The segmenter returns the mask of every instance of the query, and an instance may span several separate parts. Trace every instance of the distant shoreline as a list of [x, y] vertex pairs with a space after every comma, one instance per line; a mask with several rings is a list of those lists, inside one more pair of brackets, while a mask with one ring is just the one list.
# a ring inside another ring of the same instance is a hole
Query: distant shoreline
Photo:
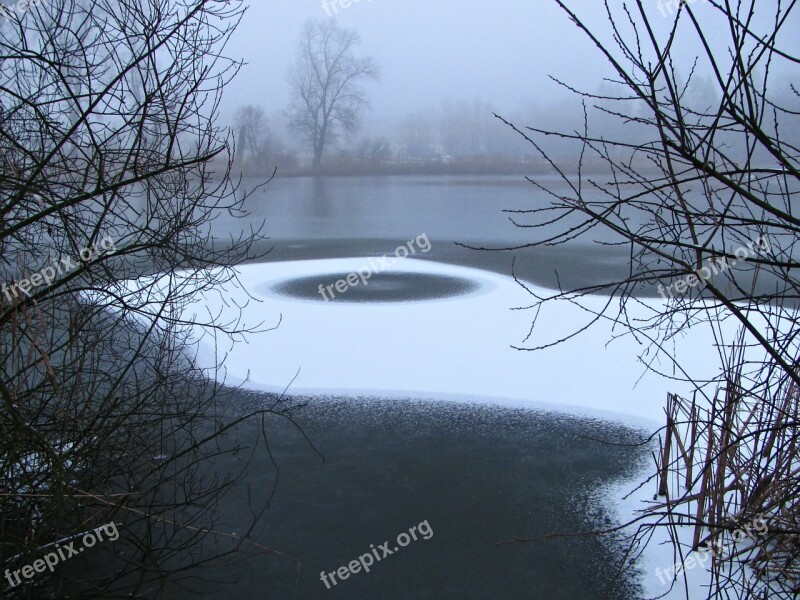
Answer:
[[[328, 164], [317, 170], [312, 168], [293, 165], [269, 164], [259, 167], [234, 163], [232, 170], [234, 175], [248, 177], [269, 177], [274, 174], [279, 177], [313, 177], [317, 176], [336, 177], [401, 176], [442, 176], [463, 175], [504, 176], [515, 175], [520, 176], [543, 175], [559, 176], [558, 171], [540, 159], [506, 161], [489, 159], [455, 161], [450, 163], [437, 161], [423, 162], [383, 163], [375, 165], [363, 164]], [[585, 161], [581, 170], [582, 175], [604, 175], [611, 174], [607, 162]], [[557, 162], [566, 176], [577, 176], [578, 172], [573, 159], [565, 157]], [[637, 165], [637, 172], [641, 175], [651, 174], [659, 176], [660, 172], [653, 169], [652, 165]]]

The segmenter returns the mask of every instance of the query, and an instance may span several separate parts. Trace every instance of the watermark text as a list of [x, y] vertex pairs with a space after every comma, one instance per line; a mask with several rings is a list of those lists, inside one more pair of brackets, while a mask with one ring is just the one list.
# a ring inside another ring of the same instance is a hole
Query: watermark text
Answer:
[[432, 247], [428, 235], [424, 233], [395, 250], [395, 258], [389, 258], [385, 255], [377, 259], [370, 259], [370, 264], [364, 267], [329, 285], [320, 284], [318, 289], [319, 293], [326, 302], [336, 297], [334, 290], [342, 295], [351, 287], [362, 285], [367, 286], [370, 278], [374, 275], [382, 272], [390, 268], [395, 259], [406, 258], [410, 255], [416, 255], [418, 247], [422, 254], [429, 252]]
[[[59, 562], [67, 560], [81, 553], [87, 548], [91, 548], [98, 542], [102, 542], [104, 532], [108, 541], [116, 541], [119, 537], [119, 532], [116, 525], [113, 521], [103, 525], [74, 538], [55, 543], [53, 551], [27, 565], [13, 571], [9, 569], [5, 569], [5, 578], [13, 588], [22, 583], [22, 578], [29, 579], [33, 578], [35, 574], [48, 570], [52, 573]], [[82, 546], [74, 548], [78, 537], [82, 541]]]
[[328, 589], [349, 578], [351, 574], [356, 574], [362, 571], [369, 573], [372, 566], [386, 557], [396, 552], [400, 549], [419, 539], [417, 533], [424, 541], [432, 538], [434, 532], [426, 520], [410, 528], [407, 532], [399, 533], [396, 539], [396, 544], [392, 549], [388, 540], [376, 548], [374, 544], [370, 544], [370, 551], [361, 555], [358, 559], [350, 561], [347, 565], [327, 573], [323, 570], [320, 575], [320, 579]]
[[58, 259], [53, 258], [50, 265], [46, 266], [36, 273], [27, 278], [23, 278], [9, 285], [4, 283], [0, 288], [0, 303], [5, 299], [9, 304], [13, 304], [20, 299], [20, 292], [25, 296], [30, 296], [30, 291], [42, 285], [48, 286], [55, 280], [57, 275], [62, 276], [79, 267], [81, 263], [89, 263], [99, 258], [105, 254], [110, 255], [117, 251], [114, 240], [107, 236], [94, 245], [83, 249], [78, 253], [79, 259], [75, 260], [69, 256]]

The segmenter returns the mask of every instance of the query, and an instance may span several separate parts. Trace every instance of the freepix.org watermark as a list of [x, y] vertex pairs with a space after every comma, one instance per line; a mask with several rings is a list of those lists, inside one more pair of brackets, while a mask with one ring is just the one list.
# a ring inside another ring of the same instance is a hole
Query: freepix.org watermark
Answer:
[[104, 532], [108, 541], [115, 541], [120, 537], [116, 524], [112, 521], [82, 535], [81, 539], [82, 547], [75, 548], [75, 544], [79, 536], [68, 542], [64, 541], [55, 543], [53, 551], [27, 565], [13, 571], [6, 569], [5, 576], [12, 588], [23, 583], [19, 575], [26, 579], [31, 579], [36, 574], [48, 570], [52, 573], [59, 563], [79, 554], [87, 548], [91, 548], [98, 542], [104, 541], [103, 534]]
[[4, 18], [11, 21], [14, 16], [18, 20], [23, 16], [28, 9], [35, 7], [39, 5], [45, 4], [45, 0], [20, 0], [9, 6], [0, 5], [0, 18]]
[[763, 537], [768, 531], [767, 523], [760, 514], [749, 524], [745, 525], [743, 529], [738, 529], [732, 533], [733, 542], [726, 544], [719, 538], [712, 541], [707, 545], [699, 548], [697, 552], [692, 553], [682, 562], [677, 562], [665, 571], [660, 568], [655, 569], [655, 573], [662, 585], [672, 582], [681, 572], [692, 569], [699, 565], [705, 566], [713, 558], [727, 555], [731, 546], [742, 541], [747, 537], [756, 540], [756, 534]]
[[424, 233], [395, 250], [394, 258], [389, 260], [385, 254], [376, 261], [370, 258], [370, 265], [351, 273], [344, 278], [337, 281], [333, 284], [328, 285], [320, 284], [318, 289], [319, 293], [326, 302], [336, 297], [334, 287], [337, 293], [344, 294], [350, 287], [362, 284], [366, 286], [373, 275], [389, 269], [392, 263], [397, 259], [406, 258], [410, 255], [416, 255], [417, 251], [416, 245], [422, 253], [427, 253], [432, 247], [427, 235]]
[[434, 533], [427, 520], [426, 520], [412, 527], [406, 532], [398, 534], [395, 547], [391, 548], [389, 540], [375, 548], [375, 544], [370, 544], [370, 551], [353, 560], [348, 564], [328, 573], [321, 571], [320, 578], [328, 590], [338, 584], [337, 577], [342, 581], [348, 579], [351, 574], [356, 574], [362, 571], [369, 573], [372, 565], [402, 548], [419, 539], [418, 532], [422, 539], [427, 540], [431, 539]]
[[657, 7], [663, 17], [675, 14], [680, 9], [682, 5], [687, 4], [692, 5], [698, 2], [706, 2], [709, 0], [657, 0]]
[[738, 260], [743, 261], [758, 254], [760, 252], [768, 252], [772, 249], [766, 238], [762, 236], [755, 240], [735, 250], [734, 255], [738, 258], [729, 262], [727, 257], [721, 257], [712, 261], [695, 272], [667, 286], [660, 284], [656, 287], [663, 299], [676, 298], [674, 293], [683, 294], [689, 289], [700, 285], [704, 288], [707, 280], [736, 265]]
[[79, 258], [63, 257], [57, 260], [53, 258], [50, 264], [31, 276], [20, 280], [9, 285], [4, 283], [0, 288], [0, 304], [5, 300], [10, 304], [14, 304], [14, 299], [20, 299], [20, 293], [28, 297], [31, 291], [42, 285], [49, 285], [55, 280], [57, 275], [62, 276], [79, 267], [81, 262], [88, 263], [98, 259], [102, 256], [114, 254], [117, 250], [113, 239], [107, 236], [94, 245], [83, 249], [78, 254]]
[[[322, 6], [328, 17], [331, 17], [338, 14], [339, 8], [345, 9], [349, 8], [353, 4], [357, 4], [363, 1], [361, 0], [322, 0]], [[365, 0], [370, 2], [373, 0]]]

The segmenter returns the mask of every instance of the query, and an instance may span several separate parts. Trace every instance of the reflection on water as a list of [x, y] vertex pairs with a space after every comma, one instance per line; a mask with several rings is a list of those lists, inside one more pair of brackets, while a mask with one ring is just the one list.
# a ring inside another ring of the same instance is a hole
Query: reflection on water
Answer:
[[[514, 227], [503, 209], [526, 209], [538, 205], [542, 193], [519, 176], [463, 177], [380, 176], [376, 177], [317, 177], [277, 178], [254, 194], [246, 206], [254, 222], [265, 221], [268, 233], [274, 240], [297, 239], [389, 239], [406, 240], [423, 233], [435, 238], [468, 242], [491, 241], [522, 242], [545, 233]], [[212, 226], [218, 235], [242, 230], [243, 223], [221, 213]], [[241, 192], [255, 189], [260, 180], [249, 178], [243, 180]]]
[[[590, 287], [600, 282], [618, 281], [629, 276], [630, 249], [622, 238], [605, 227], [594, 227], [590, 234], [557, 246], [530, 248], [528, 244], [545, 240], [585, 220], [577, 212], [551, 222], [555, 213], [524, 213], [548, 206], [552, 198], [519, 176], [379, 176], [375, 177], [319, 177], [277, 178], [253, 195], [246, 204], [252, 222], [236, 220], [230, 215], [220, 214], [211, 227], [217, 240], [235, 238], [254, 223], [265, 222], [265, 232], [274, 242], [275, 252], [269, 260], [283, 260], [380, 255], [399, 243], [425, 233], [435, 245], [432, 252], [423, 258], [486, 269], [508, 275], [515, 257], [518, 277], [545, 287], [566, 289]], [[768, 293], [779, 283], [773, 275], [728, 271], [725, 276], [736, 274], [736, 285], [742, 289], [754, 288], [757, 293]], [[644, 224], [645, 213], [621, 206], [619, 216], [634, 230]], [[565, 183], [552, 176], [536, 176], [537, 183], [568, 196], [573, 193]], [[634, 291], [636, 295], [659, 297], [655, 284], [643, 280]], [[242, 189], [255, 189], [260, 181], [246, 179]], [[496, 252], [477, 252], [464, 246], [492, 249]], [[584, 192], [588, 199], [597, 192], [588, 185]]]

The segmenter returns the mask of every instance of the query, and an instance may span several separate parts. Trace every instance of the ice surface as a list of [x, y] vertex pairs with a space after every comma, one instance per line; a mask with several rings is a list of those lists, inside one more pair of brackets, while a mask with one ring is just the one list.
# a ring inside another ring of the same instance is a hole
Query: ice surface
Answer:
[[[689, 388], [648, 372], [638, 357], [645, 347], [629, 335], [608, 343], [615, 331], [609, 322], [600, 322], [573, 339], [551, 348], [534, 352], [515, 350], [513, 346], [531, 347], [564, 337], [592, 318], [588, 312], [567, 302], [549, 304], [541, 313], [533, 337], [524, 344], [534, 313], [512, 309], [531, 305], [533, 297], [512, 278], [474, 269], [408, 259], [395, 264], [392, 270], [462, 277], [481, 284], [476, 292], [443, 300], [395, 303], [345, 303], [299, 300], [283, 296], [269, 289], [289, 279], [318, 275], [357, 271], [369, 263], [364, 259], [336, 259], [244, 265], [238, 268], [240, 282], [249, 293], [229, 284], [223, 293], [206, 295], [192, 308], [200, 314], [209, 309], [231, 317], [244, 304], [243, 321], [249, 324], [279, 325], [275, 330], [249, 336], [246, 342], [217, 339], [217, 352], [227, 353], [226, 370], [227, 381], [259, 390], [280, 391], [300, 372], [290, 389], [295, 393], [356, 393], [383, 396], [409, 393], [415, 396], [481, 397], [501, 404], [526, 405], [597, 415], [605, 414], [650, 428], [663, 424], [663, 407], [667, 392], [686, 392]], [[682, 339], [681, 356], [688, 364], [713, 366], [712, 340], [693, 330], [691, 338]], [[200, 360], [211, 365], [214, 342], [207, 334], [201, 342]], [[599, 311], [609, 299], [601, 297], [583, 298], [582, 305]]]

